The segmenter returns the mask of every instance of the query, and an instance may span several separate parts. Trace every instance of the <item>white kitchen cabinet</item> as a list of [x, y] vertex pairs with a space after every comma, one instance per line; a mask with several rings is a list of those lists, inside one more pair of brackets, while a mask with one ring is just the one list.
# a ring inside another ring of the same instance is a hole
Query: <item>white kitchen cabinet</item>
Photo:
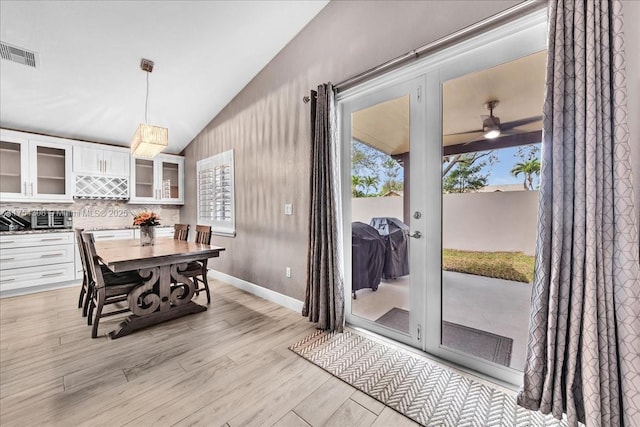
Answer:
[[129, 177], [130, 173], [130, 155], [128, 150], [113, 148], [97, 144], [76, 144], [73, 149], [73, 171], [77, 174], [97, 174], [111, 176]]
[[59, 283], [72, 281], [76, 278], [74, 255], [75, 245], [73, 232], [43, 232], [45, 233], [6, 234], [0, 235], [0, 245], [2, 249], [0, 253], [0, 295], [5, 296], [25, 293], [47, 287], [48, 288], [54, 287]]
[[[157, 226], [155, 229], [155, 236], [156, 238], [163, 237], [169, 237], [173, 238], [175, 229], [171, 226]], [[134, 233], [134, 238], [139, 239], [140, 237], [140, 230], [135, 228]]]
[[0, 134], [0, 202], [73, 202], [72, 144], [55, 138], [1, 129]]
[[152, 159], [131, 157], [131, 194], [130, 203], [159, 204], [184, 204], [184, 157], [172, 155], [159, 155]]

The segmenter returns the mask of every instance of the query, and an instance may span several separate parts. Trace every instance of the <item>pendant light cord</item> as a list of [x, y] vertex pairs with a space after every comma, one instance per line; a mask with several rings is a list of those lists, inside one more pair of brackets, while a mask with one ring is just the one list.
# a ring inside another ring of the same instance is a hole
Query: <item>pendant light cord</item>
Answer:
[[146, 71], [146, 88], [145, 107], [145, 123], [148, 124], [148, 104], [149, 84], [149, 73], [150, 72]]

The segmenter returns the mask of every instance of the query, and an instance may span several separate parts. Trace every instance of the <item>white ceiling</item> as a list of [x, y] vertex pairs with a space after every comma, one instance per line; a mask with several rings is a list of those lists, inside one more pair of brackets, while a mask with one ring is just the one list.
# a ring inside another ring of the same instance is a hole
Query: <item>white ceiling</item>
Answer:
[[0, 60], [0, 127], [24, 130], [92, 141], [128, 146], [138, 124], [144, 121], [146, 73], [138, 68], [142, 57], [155, 61], [154, 71], [149, 76], [149, 123], [169, 128], [169, 153], [179, 153], [266, 64], [327, 4], [328, 0], [300, 1], [42, 1], [4, 1], [0, 2], [0, 41], [39, 53], [39, 67], [35, 69], [5, 60]]

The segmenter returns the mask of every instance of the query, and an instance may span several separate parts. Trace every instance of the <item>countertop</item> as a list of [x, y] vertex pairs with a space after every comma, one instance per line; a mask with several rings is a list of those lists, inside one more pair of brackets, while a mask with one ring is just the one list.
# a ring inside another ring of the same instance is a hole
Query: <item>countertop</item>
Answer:
[[[13, 235], [30, 234], [51, 233], [72, 232], [75, 230], [72, 228], [59, 228], [57, 229], [28, 229], [13, 231], [0, 231], [0, 235]], [[123, 227], [100, 227], [94, 228], [84, 229], [85, 232], [98, 231], [116, 230], [133, 229], [139, 229], [139, 226], [127, 226]], [[158, 228], [166, 228], [170, 227], [173, 228], [173, 225], [159, 225]]]

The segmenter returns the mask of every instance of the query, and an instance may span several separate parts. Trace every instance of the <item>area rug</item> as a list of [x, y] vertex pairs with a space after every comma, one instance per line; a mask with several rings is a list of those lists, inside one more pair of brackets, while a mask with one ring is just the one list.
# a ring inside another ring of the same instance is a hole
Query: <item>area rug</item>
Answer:
[[434, 364], [418, 354], [369, 338], [347, 328], [344, 333], [327, 333], [319, 330], [288, 348], [292, 351], [349, 384], [404, 415], [425, 426], [457, 427], [463, 426], [503, 427], [508, 426], [567, 426], [566, 422], [516, 406], [515, 396], [495, 389]]
[[[506, 366], [510, 365], [513, 341], [511, 338], [506, 337], [454, 323], [442, 321], [442, 344], [448, 347]], [[394, 307], [375, 321], [377, 323], [399, 331], [409, 332], [409, 311], [400, 308]]]

